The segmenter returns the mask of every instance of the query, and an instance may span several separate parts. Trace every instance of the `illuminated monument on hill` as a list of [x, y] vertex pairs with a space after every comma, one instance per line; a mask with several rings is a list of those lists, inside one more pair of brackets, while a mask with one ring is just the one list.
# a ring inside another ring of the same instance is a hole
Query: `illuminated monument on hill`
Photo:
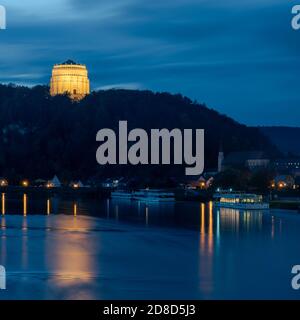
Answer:
[[79, 100], [83, 98], [90, 93], [90, 82], [88, 77], [88, 73], [87, 69], [85, 65], [79, 64], [71, 60], [69, 60], [61, 64], [54, 65], [52, 72], [52, 76], [50, 84], [50, 92], [51, 96], [53, 96], [68, 93], [73, 100]]

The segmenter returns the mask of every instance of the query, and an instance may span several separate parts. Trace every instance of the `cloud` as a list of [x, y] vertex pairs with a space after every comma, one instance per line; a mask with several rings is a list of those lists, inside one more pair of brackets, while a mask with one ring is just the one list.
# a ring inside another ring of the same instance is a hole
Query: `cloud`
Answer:
[[[142, 88], [160, 91], [180, 92], [209, 105], [245, 123], [254, 124], [263, 124], [270, 121], [287, 125], [296, 121], [300, 122], [300, 111], [295, 106], [300, 103], [298, 95], [298, 75], [296, 71], [300, 64], [299, 52], [300, 48], [299, 33], [293, 31], [290, 26], [292, 2], [277, 0], [173, 0], [158, 1], [134, 0], [46, 0], [42, 1], [34, 0], [3, 0], [8, 12], [8, 29], [0, 34], [0, 81], [26, 82], [26, 78], [19, 75], [28, 75], [28, 83], [48, 83], [53, 64], [69, 58], [87, 64], [93, 88], [109, 88], [113, 87]], [[272, 113], [275, 106], [277, 111]]]
[[120, 84], [110, 84], [98, 87], [96, 90], [104, 90], [119, 89], [136, 90], [144, 89], [143, 88], [142, 84], [138, 83], [124, 83]]

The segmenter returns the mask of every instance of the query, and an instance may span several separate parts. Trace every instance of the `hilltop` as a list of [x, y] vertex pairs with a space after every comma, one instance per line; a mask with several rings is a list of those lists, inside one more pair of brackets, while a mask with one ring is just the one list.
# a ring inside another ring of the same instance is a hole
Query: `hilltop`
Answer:
[[266, 135], [279, 150], [287, 155], [296, 156], [300, 156], [300, 127], [289, 127], [278, 126], [274, 127], [259, 127], [262, 133]]

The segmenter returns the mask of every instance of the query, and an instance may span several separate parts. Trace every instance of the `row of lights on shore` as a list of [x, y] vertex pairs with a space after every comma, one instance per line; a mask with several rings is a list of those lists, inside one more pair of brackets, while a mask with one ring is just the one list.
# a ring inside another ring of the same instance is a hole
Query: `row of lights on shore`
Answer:
[[299, 186], [295, 184], [291, 186], [289, 186], [286, 182], [282, 181], [281, 181], [277, 183], [272, 182], [274, 183], [271, 184], [271, 188], [274, 189], [278, 188], [279, 189], [291, 189], [296, 190]]
[[[25, 188], [30, 186], [29, 180], [22, 180], [20, 184], [21, 186]], [[1, 179], [0, 182], [0, 187], [8, 187], [8, 181], [5, 179]], [[53, 183], [51, 182], [49, 182], [45, 184], [45, 187], [50, 189], [55, 187]], [[74, 183], [70, 186], [75, 189], [76, 189], [80, 187], [79, 183]]]
[[280, 189], [288, 187], [286, 186], [288, 185], [284, 182], [280, 182], [276, 184], [274, 183], [272, 183], [271, 186], [273, 189], [277, 187]]

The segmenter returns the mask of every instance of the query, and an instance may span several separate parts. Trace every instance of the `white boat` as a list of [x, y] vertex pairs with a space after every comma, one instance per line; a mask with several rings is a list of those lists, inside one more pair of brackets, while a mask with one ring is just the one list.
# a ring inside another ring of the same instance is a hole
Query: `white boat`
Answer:
[[254, 194], [240, 193], [218, 193], [214, 195], [214, 199], [215, 199], [214, 203], [216, 207], [220, 207], [237, 209], [248, 210], [262, 210], [269, 209], [269, 203], [263, 201], [263, 196]]
[[172, 192], [167, 191], [160, 189], [143, 189], [133, 193], [133, 200], [138, 200], [148, 202], [171, 202], [175, 201], [175, 194]]
[[118, 199], [132, 199], [132, 193], [131, 191], [121, 190], [117, 190], [119, 191], [115, 191], [111, 192], [111, 198]]

